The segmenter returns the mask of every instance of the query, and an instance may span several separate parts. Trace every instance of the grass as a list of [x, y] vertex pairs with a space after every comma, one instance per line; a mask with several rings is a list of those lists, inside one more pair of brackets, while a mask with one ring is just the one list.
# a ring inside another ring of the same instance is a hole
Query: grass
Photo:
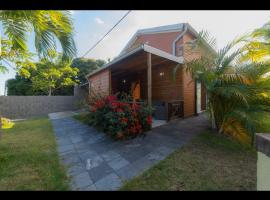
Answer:
[[26, 121], [17, 122], [13, 128], [9, 129], [4, 129], [2, 137], [0, 141], [0, 190], [68, 190], [68, 180], [64, 168], [59, 163], [59, 158], [56, 149], [56, 143], [51, 124], [47, 118], [40, 118]]
[[254, 115], [254, 119], [255, 117], [258, 121], [257, 128], [257, 132], [262, 133], [270, 133], [270, 113], [265, 113], [267, 114], [260, 114]]
[[75, 115], [72, 117], [80, 121], [85, 124], [90, 124], [88, 123], [89, 121], [89, 117], [88, 119], [89, 113], [84, 113], [82, 114]]
[[253, 149], [223, 136], [208, 132], [201, 134], [182, 148], [176, 151], [158, 164], [134, 179], [124, 184], [121, 190], [256, 190], [256, 151]]

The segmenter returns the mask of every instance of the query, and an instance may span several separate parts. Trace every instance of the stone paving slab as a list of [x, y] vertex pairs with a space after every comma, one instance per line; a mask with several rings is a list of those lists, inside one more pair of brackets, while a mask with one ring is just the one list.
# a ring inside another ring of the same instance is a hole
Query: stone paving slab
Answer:
[[124, 141], [116, 141], [105, 134], [98, 131], [92, 127], [85, 125], [71, 117], [72, 112], [63, 113], [50, 115], [55, 134], [61, 161], [67, 169], [67, 172], [71, 179], [70, 185], [72, 190], [118, 190], [124, 182], [140, 174], [165, 158], [175, 150], [183, 145], [195, 136], [209, 127], [209, 125], [204, 115], [171, 122], [153, 129], [146, 134], [146, 136]]

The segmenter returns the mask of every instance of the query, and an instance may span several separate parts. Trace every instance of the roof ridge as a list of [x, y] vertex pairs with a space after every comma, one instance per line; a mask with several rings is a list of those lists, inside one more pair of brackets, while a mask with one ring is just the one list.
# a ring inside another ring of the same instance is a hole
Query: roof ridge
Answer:
[[164, 25], [160, 26], [156, 26], [148, 28], [138, 29], [137, 32], [140, 33], [146, 31], [163, 31], [168, 30], [181, 29], [184, 23], [178, 23], [176, 24]]

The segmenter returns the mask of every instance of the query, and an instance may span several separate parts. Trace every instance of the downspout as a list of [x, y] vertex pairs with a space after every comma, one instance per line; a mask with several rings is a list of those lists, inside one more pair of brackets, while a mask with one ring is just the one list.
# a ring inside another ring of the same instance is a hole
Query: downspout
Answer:
[[176, 56], [176, 43], [182, 36], [183, 38], [183, 36], [187, 31], [188, 26], [187, 25], [185, 22], [183, 25], [183, 31], [173, 42], [173, 55]]
[[[184, 36], [184, 35], [187, 31], [187, 25], [185, 22], [183, 25], [183, 31], [173, 42], [173, 48], [172, 52], [175, 57], [176, 55], [176, 43], [180, 38]], [[184, 106], [185, 102], [183, 102], [183, 119], [185, 116]], [[182, 87], [182, 91], [184, 95], [184, 89], [186, 88]], [[168, 111], [168, 107], [167, 105], [167, 109]]]
[[197, 85], [198, 81], [196, 80], [194, 81], [195, 85], [194, 91], [195, 89], [195, 96], [194, 94], [195, 98], [195, 113], [194, 113], [196, 117], [198, 115], [197, 104]]

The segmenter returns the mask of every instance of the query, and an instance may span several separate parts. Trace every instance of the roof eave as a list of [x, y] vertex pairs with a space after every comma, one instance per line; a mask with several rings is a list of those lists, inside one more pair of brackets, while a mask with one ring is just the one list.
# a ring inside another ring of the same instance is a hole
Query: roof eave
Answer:
[[120, 61], [137, 52], [141, 50], [143, 50], [149, 53], [151, 53], [158, 56], [162, 57], [180, 64], [182, 64], [184, 63], [184, 59], [181, 55], [181, 57], [177, 57], [171, 54], [156, 48], [150, 46], [145, 44], [143, 44], [135, 49], [123, 55], [118, 57], [111, 62], [103, 66], [103, 67], [96, 70], [92, 72], [87, 75], [86, 74], [86, 79], [87, 79], [91, 76], [103, 70], [111, 68], [110, 67], [110, 66]]
[[116, 58], [109, 63], [108, 63], [102, 67], [86, 75], [86, 78], [88, 78], [88, 77], [101, 71], [108, 68], [112, 65], [131, 55], [143, 49], [143, 45], [140, 46], [125, 54], [123, 54], [123, 55]]

